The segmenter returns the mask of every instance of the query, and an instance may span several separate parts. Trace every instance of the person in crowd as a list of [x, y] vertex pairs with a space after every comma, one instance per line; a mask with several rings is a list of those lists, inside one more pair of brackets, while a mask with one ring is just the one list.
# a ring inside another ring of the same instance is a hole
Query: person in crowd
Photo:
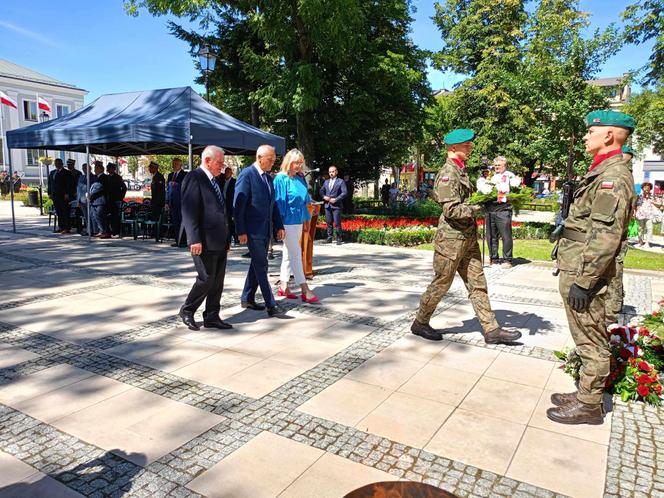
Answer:
[[221, 298], [223, 290], [228, 250], [230, 246], [230, 237], [227, 220], [225, 202], [217, 177], [221, 175], [224, 165], [224, 152], [219, 146], [207, 146], [201, 156], [201, 166], [187, 175], [182, 184], [182, 228], [186, 234], [197, 275], [196, 280], [179, 312], [180, 318], [191, 331], [200, 329], [194, 318], [195, 313], [204, 301], [203, 326], [207, 328], [231, 329], [232, 325], [220, 318]]
[[[89, 167], [87, 163], [82, 164], [82, 173], [79, 177], [77, 185], [77, 191], [76, 196], [77, 208], [87, 225], [88, 214], [87, 216], [89, 198], [88, 191], [88, 180], [87, 176]], [[88, 229], [90, 234], [94, 234], [98, 233], [94, 215], [91, 211], [90, 220], [90, 226]], [[97, 176], [91, 172], [89, 180], [91, 187], [97, 180]], [[87, 236], [88, 232], [82, 230], [80, 235]]]
[[343, 208], [343, 214], [352, 214], [354, 210], [353, 200], [354, 188], [355, 190], [354, 182], [347, 173], [344, 177], [344, 182], [346, 187], [347, 195], [343, 198], [342, 202]]
[[653, 225], [654, 221], [659, 214], [659, 211], [662, 207], [662, 201], [652, 196], [652, 184], [648, 182], [641, 183], [641, 193], [638, 197], [636, 203], [636, 208], [635, 217], [639, 224], [639, 228], [638, 245], [641, 247], [650, 248], [650, 243], [653, 233]]
[[21, 188], [22, 183], [21, 178], [18, 173], [19, 172], [14, 172], [12, 178], [12, 187], [14, 191], [15, 194], [19, 193]]
[[5, 196], [10, 193], [11, 184], [11, 180], [7, 172], [7, 171], [2, 170], [4, 171], [0, 171], [0, 195]]
[[398, 187], [396, 183], [392, 183], [391, 187], [389, 191], [389, 205], [392, 209], [396, 208], [397, 203], [398, 201], [398, 197], [400, 192]]
[[178, 158], [172, 159], [172, 172], [168, 174], [166, 197], [166, 205], [170, 213], [173, 226], [175, 242], [171, 245], [174, 247], [187, 247], [186, 240], [180, 239], [182, 217], [181, 212], [181, 187], [187, 173], [182, 168], [182, 161]]
[[58, 233], [67, 234], [71, 233], [70, 206], [71, 192], [76, 190], [73, 186], [73, 179], [71, 173], [64, 167], [62, 159], [58, 158], [54, 162], [54, 169], [49, 173], [48, 178], [47, 192], [49, 197], [52, 201], [58, 220], [59, 229]]
[[[249, 250], [251, 261], [241, 297], [241, 307], [256, 310], [266, 309], [269, 317], [286, 318], [285, 311], [276, 304], [267, 275], [268, 265], [268, 248], [273, 229], [277, 231], [277, 240], [283, 240], [285, 232], [282, 220], [274, 198], [273, 180], [269, 173], [276, 159], [274, 147], [262, 144], [257, 150], [255, 163], [243, 169], [238, 178], [235, 186], [234, 207], [235, 226], [240, 244], [246, 244]], [[255, 296], [259, 286], [266, 305], [256, 303]]]
[[304, 165], [304, 155], [297, 149], [292, 149], [284, 157], [280, 169], [280, 173], [275, 177], [274, 184], [275, 201], [284, 225], [285, 235], [283, 240], [282, 259], [278, 296], [283, 296], [289, 299], [297, 299], [296, 295], [291, 293], [288, 285], [292, 271], [296, 285], [300, 285], [302, 302], [315, 303], [319, 301], [318, 297], [311, 291], [307, 283], [303, 268], [302, 255], [300, 244], [304, 222], [312, 218], [307, 207], [312, 201], [309, 195], [306, 182], [300, 173]]
[[233, 176], [233, 168], [227, 166], [224, 172], [222, 187], [226, 203], [229, 228], [233, 243], [237, 244], [239, 243], [235, 229], [235, 224], [233, 218], [233, 202], [235, 191], [236, 180]]
[[[94, 161], [94, 173], [91, 177], [90, 190], [90, 204], [94, 221], [93, 226], [95, 230], [92, 232], [96, 238], [106, 239], [111, 238], [111, 235], [108, 220], [108, 212], [107, 208], [108, 202], [108, 175], [104, 173], [104, 168], [101, 161]], [[92, 180], [92, 176], [94, 176], [94, 183]]]
[[[493, 160], [493, 174], [487, 179], [488, 183], [495, 186], [498, 193], [496, 201], [484, 205], [488, 220], [486, 224], [490, 250], [490, 264], [497, 264], [502, 263], [501, 267], [512, 268], [513, 248], [512, 225], [512, 207], [507, 197], [510, 191], [510, 187], [516, 177], [512, 172], [507, 170], [507, 161], [505, 157], [499, 156]], [[502, 251], [503, 257], [500, 261], [498, 255], [499, 240], [502, 240]]]
[[347, 197], [348, 193], [345, 182], [341, 179], [337, 178], [338, 173], [337, 166], [333, 165], [328, 168], [329, 179], [325, 181], [320, 190], [320, 194], [324, 201], [327, 229], [327, 243], [333, 242], [333, 224], [336, 229], [336, 241], [337, 245], [342, 245], [343, 235], [341, 219], [342, 209], [342, 201]]
[[585, 119], [587, 132], [583, 138], [587, 154], [593, 155], [593, 160], [587, 172], [580, 180], [565, 222], [564, 230], [557, 246], [557, 264], [559, 272], [559, 289], [565, 307], [569, 328], [581, 362], [577, 391], [569, 393], [555, 393], [551, 395], [551, 403], [556, 406], [547, 410], [547, 417], [554, 422], [573, 425], [580, 424], [598, 425], [603, 423], [603, 399], [606, 380], [610, 373], [611, 354], [606, 327], [605, 302], [608, 281], [615, 273], [616, 259], [626, 235], [634, 192], [634, 182], [629, 163], [622, 156], [621, 147], [634, 129], [635, 123], [632, 117], [621, 112], [608, 110], [590, 112]]
[[434, 199], [442, 206], [442, 213], [434, 242], [435, 250], [433, 264], [435, 275], [432, 281], [422, 296], [417, 314], [411, 326], [411, 332], [428, 340], [439, 341], [443, 339], [443, 335], [429, 324], [430, 319], [440, 301], [450, 288], [457, 272], [462, 279], [469, 293], [469, 297], [484, 332], [484, 339], [487, 344], [512, 344], [522, 336], [519, 331], [508, 331], [499, 326], [489, 300], [487, 285], [483, 270], [477, 235], [476, 219], [481, 210], [480, 206], [466, 203], [473, 189], [465, 169], [465, 163], [472, 150], [475, 133], [468, 129], [456, 129], [445, 135], [444, 139], [447, 149], [448, 158], [436, 177]]
[[406, 206], [408, 207], [412, 207], [417, 201], [416, 194], [415, 190], [410, 192], [409, 191], [406, 197]]
[[380, 190], [381, 201], [383, 205], [383, 207], [388, 207], [390, 198], [390, 186], [389, 181], [386, 177], [385, 182], [381, 187]]
[[159, 164], [153, 161], [151, 161], [148, 167], [148, 170], [151, 175], [151, 219], [157, 222], [160, 218], [165, 205], [166, 189], [164, 176], [159, 171]]
[[111, 234], [120, 236], [121, 226], [121, 214], [122, 206], [127, 187], [121, 176], [117, 172], [117, 166], [113, 163], [109, 162], [106, 167], [107, 175], [106, 183], [107, 207], [110, 219]]
[[66, 162], [66, 166], [68, 170], [72, 176], [73, 185], [71, 195], [70, 193], [70, 198], [72, 201], [76, 199], [76, 193], [79, 179], [82, 175], [81, 171], [77, 170], [75, 167], [76, 160], [69, 158]]

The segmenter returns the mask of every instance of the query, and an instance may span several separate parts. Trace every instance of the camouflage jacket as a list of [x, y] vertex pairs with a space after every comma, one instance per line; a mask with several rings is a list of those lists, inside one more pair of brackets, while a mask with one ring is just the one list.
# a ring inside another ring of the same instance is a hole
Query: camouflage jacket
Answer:
[[582, 178], [574, 194], [574, 199], [565, 222], [565, 231], [558, 247], [558, 267], [562, 270], [576, 273], [575, 283], [585, 289], [593, 288], [600, 279], [607, 279], [615, 275], [615, 259], [626, 236], [634, 190], [634, 180], [627, 161], [619, 155], [604, 160]]
[[439, 220], [438, 229], [438, 234], [444, 238], [461, 239], [476, 237], [476, 224], [475, 219], [481, 208], [477, 206], [467, 204], [466, 201], [474, 189], [466, 172], [458, 167], [455, 162], [448, 158], [443, 167], [439, 170], [434, 183], [433, 197], [442, 207], [442, 213]]

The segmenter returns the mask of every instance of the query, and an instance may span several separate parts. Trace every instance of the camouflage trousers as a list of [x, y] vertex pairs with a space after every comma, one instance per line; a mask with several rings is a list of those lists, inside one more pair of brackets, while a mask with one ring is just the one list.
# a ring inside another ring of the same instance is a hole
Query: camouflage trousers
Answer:
[[610, 279], [607, 290], [605, 301], [606, 326], [619, 322], [618, 321], [619, 315], [622, 310], [624, 297], [623, 280], [624, 259], [629, 246], [626, 240], [622, 244], [620, 251], [616, 257], [616, 272], [614, 277]]
[[567, 303], [569, 290], [575, 280], [576, 273], [561, 270], [559, 277], [559, 288], [564, 304], [571, 334], [582, 363], [577, 398], [582, 402], [589, 404], [601, 404], [606, 380], [610, 372], [610, 354], [607, 331], [605, 324], [605, 312], [606, 282], [602, 281], [596, 286], [588, 310], [584, 312], [577, 312], [571, 309]]
[[462, 279], [469, 293], [469, 298], [482, 327], [485, 332], [494, 330], [499, 327], [489, 301], [487, 285], [482, 266], [480, 249], [476, 238], [460, 239], [441, 238], [441, 234], [437, 234], [434, 243], [435, 252], [433, 261], [434, 277], [421, 298], [416, 320], [421, 323], [428, 323], [437, 306], [452, 284], [454, 277], [457, 272]]

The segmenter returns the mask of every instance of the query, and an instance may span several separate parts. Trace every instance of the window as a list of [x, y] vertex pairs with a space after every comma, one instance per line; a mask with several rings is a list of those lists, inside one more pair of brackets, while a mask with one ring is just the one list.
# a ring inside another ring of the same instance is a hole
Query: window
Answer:
[[70, 107], [67, 105], [58, 105], [60, 104], [56, 105], [55, 113], [55, 117], [58, 118], [62, 117], [70, 113]]
[[30, 149], [26, 149], [26, 155], [27, 159], [26, 164], [35, 166], [39, 165], [39, 157], [46, 156], [46, 151], [44, 150]]
[[23, 100], [24, 120], [29, 121], [37, 121], [38, 117], [37, 106], [36, 101], [28, 100]]

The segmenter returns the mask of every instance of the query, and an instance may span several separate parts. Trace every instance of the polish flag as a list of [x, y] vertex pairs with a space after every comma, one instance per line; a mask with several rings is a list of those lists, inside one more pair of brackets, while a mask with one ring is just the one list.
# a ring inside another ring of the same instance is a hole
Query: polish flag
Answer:
[[50, 113], [52, 111], [51, 107], [46, 100], [39, 96], [38, 100], [38, 104], [39, 110], [45, 111]]
[[3, 104], [13, 108], [17, 109], [17, 105], [15, 101], [11, 99], [8, 95], [1, 91], [0, 92], [0, 104]]

